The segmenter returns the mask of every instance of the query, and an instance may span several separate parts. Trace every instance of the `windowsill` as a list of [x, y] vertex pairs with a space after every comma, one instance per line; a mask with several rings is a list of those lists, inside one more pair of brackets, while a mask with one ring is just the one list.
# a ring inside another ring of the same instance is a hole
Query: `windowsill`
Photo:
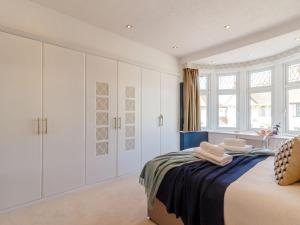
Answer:
[[[250, 136], [256, 138], [261, 138], [255, 131], [251, 130], [246, 131], [226, 130], [208, 130], [207, 129], [208, 133], [222, 134], [226, 134], [242, 136]], [[275, 139], [289, 139], [294, 137], [298, 135], [297, 134], [289, 133], [281, 133], [278, 135], [270, 136], [270, 138]]]

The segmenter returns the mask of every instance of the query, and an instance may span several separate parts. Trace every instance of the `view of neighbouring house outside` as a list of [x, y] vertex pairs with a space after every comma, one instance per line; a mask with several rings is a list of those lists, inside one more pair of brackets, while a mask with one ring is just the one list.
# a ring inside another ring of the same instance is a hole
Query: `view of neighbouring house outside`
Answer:
[[208, 108], [207, 101], [207, 95], [200, 95], [200, 102], [201, 124], [202, 129], [203, 127], [207, 127], [207, 112]]
[[219, 117], [219, 127], [223, 127], [226, 128], [226, 127], [233, 128], [237, 126], [236, 119], [236, 95], [227, 95], [223, 94], [225, 95], [219, 95], [219, 109], [218, 113]]
[[271, 117], [272, 113], [271, 108], [271, 92], [263, 92], [261, 93], [251, 93], [250, 96], [250, 118], [251, 128], [270, 128], [272, 124]]
[[300, 89], [292, 89], [288, 91], [288, 100], [289, 110], [288, 108], [289, 114], [289, 130], [294, 131], [300, 131]]

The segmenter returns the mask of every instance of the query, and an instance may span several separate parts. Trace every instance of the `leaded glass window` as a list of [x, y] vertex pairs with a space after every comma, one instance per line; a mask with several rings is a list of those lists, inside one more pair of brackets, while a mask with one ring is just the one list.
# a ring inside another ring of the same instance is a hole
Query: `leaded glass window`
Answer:
[[288, 69], [288, 82], [299, 82], [300, 80], [300, 63], [296, 64], [294, 64], [289, 66]]
[[272, 71], [270, 70], [265, 70], [263, 71], [259, 71], [250, 73], [250, 86], [251, 88], [260, 87], [264, 87], [271, 86], [272, 82]]
[[220, 75], [218, 80], [218, 84], [219, 90], [229, 90], [236, 89], [236, 75]]

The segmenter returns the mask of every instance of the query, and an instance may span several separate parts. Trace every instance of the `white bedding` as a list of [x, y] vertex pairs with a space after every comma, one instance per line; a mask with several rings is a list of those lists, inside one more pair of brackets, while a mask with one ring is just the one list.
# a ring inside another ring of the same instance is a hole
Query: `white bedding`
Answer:
[[277, 185], [274, 179], [273, 164], [274, 157], [269, 157], [269, 158], [259, 163], [227, 188], [225, 195], [224, 208], [225, 224], [228, 225], [300, 225], [300, 183], [284, 187]]

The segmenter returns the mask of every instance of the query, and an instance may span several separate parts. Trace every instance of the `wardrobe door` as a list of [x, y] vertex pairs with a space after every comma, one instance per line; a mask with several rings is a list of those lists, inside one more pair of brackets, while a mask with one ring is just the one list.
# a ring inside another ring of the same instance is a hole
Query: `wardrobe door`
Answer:
[[122, 175], [140, 169], [141, 163], [140, 129], [140, 97], [141, 69], [138, 67], [124, 63], [118, 63], [118, 122], [118, 175]]
[[179, 120], [179, 81], [178, 77], [166, 74], [162, 74], [161, 81], [161, 111], [163, 118], [163, 124], [161, 128], [161, 150], [162, 154], [170, 152], [179, 150], [179, 124], [178, 126]]
[[87, 183], [94, 183], [109, 178], [117, 176], [117, 124], [116, 126], [117, 118], [117, 62], [115, 61], [88, 55], [86, 59], [86, 179]]
[[1, 109], [0, 124], [0, 210], [42, 198], [41, 197], [41, 137], [38, 133], [38, 118], [41, 118], [42, 90], [41, 70], [42, 62], [42, 45], [38, 42], [4, 33], [0, 33], [0, 105]]
[[46, 44], [44, 47], [44, 66], [43, 70], [44, 100], [43, 104], [44, 108], [44, 118], [43, 155], [43, 195], [48, 196], [66, 191], [83, 185], [85, 181], [85, 88], [85, 59], [84, 54], [74, 51]]
[[159, 155], [160, 155], [160, 128], [161, 122], [160, 99], [161, 95], [160, 90], [160, 82], [161, 76], [159, 72], [143, 69], [142, 72], [142, 81], [141, 90], [142, 94], [141, 107], [141, 117], [142, 119], [141, 130], [142, 144], [141, 142], [142, 150], [142, 166], [148, 161]]

